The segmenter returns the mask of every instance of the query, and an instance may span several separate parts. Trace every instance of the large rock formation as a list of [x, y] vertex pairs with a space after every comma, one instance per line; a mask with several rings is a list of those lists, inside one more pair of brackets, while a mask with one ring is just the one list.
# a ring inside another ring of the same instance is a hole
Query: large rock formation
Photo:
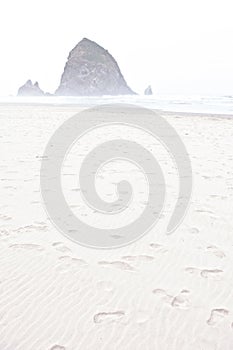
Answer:
[[84, 38], [70, 53], [62, 75], [60, 84], [55, 95], [86, 96], [114, 95], [129, 94], [135, 94], [128, 86], [114, 58], [103, 48], [91, 40]]
[[28, 80], [24, 85], [19, 88], [18, 92], [18, 96], [43, 96], [44, 94], [44, 93], [40, 88], [38, 83], [37, 81], [34, 85], [31, 80]]

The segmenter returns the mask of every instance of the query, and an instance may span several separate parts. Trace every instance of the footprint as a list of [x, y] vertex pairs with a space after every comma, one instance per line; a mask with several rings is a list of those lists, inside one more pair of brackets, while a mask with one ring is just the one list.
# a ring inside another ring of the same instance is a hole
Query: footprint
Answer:
[[182, 289], [180, 293], [183, 294], [189, 294], [191, 292], [189, 290], [183, 289], [183, 291]]
[[6, 215], [0, 214], [0, 220], [7, 221], [12, 220], [12, 217]]
[[22, 226], [24, 227], [19, 227], [19, 228], [14, 230], [14, 232], [29, 232], [33, 230], [40, 231], [46, 231], [48, 229], [46, 225], [39, 225], [31, 224], [33, 225]]
[[135, 269], [135, 268], [128, 264], [129, 263], [118, 261], [109, 262], [105, 261], [99, 261], [98, 264], [101, 265], [106, 266], [110, 266], [110, 267], [112, 266], [118, 269], [129, 271], [134, 271]]
[[161, 289], [155, 289], [151, 292], [157, 296], [159, 297], [165, 302], [169, 304], [173, 307], [184, 309], [186, 309], [190, 307], [190, 302], [186, 295], [190, 293], [190, 291], [185, 289], [184, 289], [176, 296], [175, 297], [167, 293], [165, 290]]
[[70, 252], [72, 251], [61, 242], [54, 242], [52, 245], [56, 250], [61, 252], [66, 253]]
[[167, 295], [166, 291], [162, 289], [155, 289], [151, 292], [153, 292], [153, 294], [161, 296]]
[[31, 230], [41, 231], [45, 231], [47, 230], [47, 226], [42, 224], [43, 225], [33, 224], [31, 225], [25, 226], [26, 229]]
[[159, 297], [165, 302], [170, 304], [172, 301], [174, 297], [166, 292], [165, 290], [161, 289], [155, 289], [151, 292], [154, 294]]
[[82, 259], [74, 258], [73, 258], [69, 256], [61, 256], [58, 258], [61, 264], [59, 267], [60, 268], [65, 271], [75, 268], [74, 269], [80, 268], [87, 267], [87, 262]]
[[49, 350], [65, 350], [67, 349], [63, 346], [57, 345], [52, 346]]
[[197, 276], [200, 272], [200, 269], [193, 267], [189, 267], [185, 268], [185, 271], [190, 274], [195, 275], [196, 274]]
[[93, 321], [94, 319], [94, 323], [107, 323], [116, 322], [120, 320], [125, 316], [125, 312], [123, 311], [118, 311], [114, 312], [107, 312], [99, 313], [95, 315], [94, 316]]
[[219, 280], [221, 278], [221, 274], [224, 272], [221, 270], [216, 269], [214, 270], [202, 270], [201, 272], [201, 276], [204, 278], [208, 278], [216, 280]]
[[36, 159], [48, 159], [48, 156], [43, 156], [45, 155], [40, 156], [38, 155], [37, 154]]
[[189, 299], [184, 295], [187, 293], [180, 293], [178, 296], [174, 297], [174, 298], [171, 303], [171, 306], [174, 307], [184, 309], [186, 309], [190, 307], [190, 303]]
[[216, 256], [222, 259], [223, 258], [227, 257], [226, 256], [224, 252], [220, 250], [215, 246], [211, 246], [213, 245], [209, 246], [208, 245], [207, 249], [210, 253], [211, 252]]
[[36, 244], [12, 244], [14, 245], [10, 245], [9, 248], [15, 249], [30, 250], [42, 251], [45, 249], [41, 246]]
[[136, 256], [123, 256], [122, 259], [127, 261], [134, 262], [150, 262], [154, 260], [154, 257], [153, 256], [143, 255], [140, 255]]
[[74, 188], [72, 189], [71, 190], [71, 191], [76, 192], [80, 192], [81, 191], [80, 188]]
[[150, 247], [157, 253], [166, 253], [168, 250], [164, 248], [164, 246], [160, 244], [156, 243], [150, 243]]
[[10, 235], [10, 232], [9, 231], [5, 229], [1, 229], [0, 232], [0, 237], [6, 237]]
[[16, 190], [17, 188], [18, 187], [10, 186], [5, 186], [4, 189], [11, 189]]
[[189, 232], [192, 234], [198, 234], [200, 232], [198, 228], [194, 227], [190, 228]]
[[195, 212], [207, 214], [213, 214], [215, 213], [209, 210], [201, 209], [196, 209]]
[[157, 250], [157, 249], [161, 249], [163, 246], [159, 244], [155, 243], [150, 243], [150, 247]]
[[88, 263], [82, 259], [76, 258], [71, 258], [71, 262], [72, 266], [77, 267], [75, 266], [80, 267], [84, 267], [88, 266]]
[[38, 225], [42, 226], [46, 226], [46, 223], [43, 221], [35, 221], [35, 224]]
[[218, 324], [220, 322], [227, 316], [229, 315], [229, 311], [225, 309], [213, 309], [211, 312], [211, 314], [208, 320], [207, 319], [207, 324], [210, 326], [214, 326]]

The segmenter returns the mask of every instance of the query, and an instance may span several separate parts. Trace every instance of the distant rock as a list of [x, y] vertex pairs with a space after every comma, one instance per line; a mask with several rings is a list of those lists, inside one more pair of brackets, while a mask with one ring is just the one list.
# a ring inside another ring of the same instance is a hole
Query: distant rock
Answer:
[[151, 86], [150, 85], [145, 89], [144, 94], [147, 95], [152, 95], [153, 94]]
[[19, 88], [18, 92], [18, 96], [42, 96], [46, 95], [44, 93], [39, 86], [38, 81], [37, 83], [36, 81], [34, 85], [31, 80], [28, 80], [24, 85]]
[[117, 95], [130, 94], [135, 94], [128, 86], [123, 76], [115, 59], [110, 55], [108, 51], [91, 40], [84, 38], [74, 48], [70, 53], [61, 78], [60, 85], [56, 91], [56, 95], [85, 96]]

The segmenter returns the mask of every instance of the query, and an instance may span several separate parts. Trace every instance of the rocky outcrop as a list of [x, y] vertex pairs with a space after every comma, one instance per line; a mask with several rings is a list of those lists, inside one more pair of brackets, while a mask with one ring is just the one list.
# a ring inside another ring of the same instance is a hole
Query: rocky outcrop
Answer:
[[18, 92], [18, 96], [43, 96], [45, 95], [43, 91], [40, 88], [38, 83], [37, 81], [34, 85], [31, 80], [28, 80], [24, 85], [19, 88]]
[[145, 89], [144, 94], [145, 95], [152, 95], [153, 93], [151, 86], [150, 85]]
[[128, 86], [123, 76], [115, 59], [110, 55], [108, 51], [103, 48], [96, 43], [88, 39], [85, 38], [80, 41], [70, 53], [61, 78], [60, 85], [56, 91], [56, 95], [85, 96], [117, 95], [130, 94], [135, 94]]

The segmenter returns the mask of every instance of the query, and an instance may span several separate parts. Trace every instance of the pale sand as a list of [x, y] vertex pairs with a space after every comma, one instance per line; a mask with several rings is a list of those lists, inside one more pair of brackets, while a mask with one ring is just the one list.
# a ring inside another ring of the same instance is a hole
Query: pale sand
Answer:
[[[47, 217], [41, 202], [39, 180], [41, 157], [46, 143], [54, 130], [66, 119], [79, 110], [75, 107], [11, 106], [2, 105], [0, 109], [1, 141], [0, 186], [1, 195], [0, 214], [0, 350], [90, 350], [94, 349], [117, 350], [229, 350], [233, 348], [233, 156], [233, 119], [204, 115], [189, 115], [174, 113], [162, 113], [176, 129], [185, 143], [192, 161], [194, 180], [193, 197], [188, 213], [178, 230], [171, 236], [165, 236], [166, 214], [171, 213], [171, 205], [165, 208], [164, 216], [150, 232], [135, 243], [123, 248], [107, 251], [84, 248], [63, 237], [53, 226]], [[175, 197], [175, 191], [171, 191], [171, 197]]]

